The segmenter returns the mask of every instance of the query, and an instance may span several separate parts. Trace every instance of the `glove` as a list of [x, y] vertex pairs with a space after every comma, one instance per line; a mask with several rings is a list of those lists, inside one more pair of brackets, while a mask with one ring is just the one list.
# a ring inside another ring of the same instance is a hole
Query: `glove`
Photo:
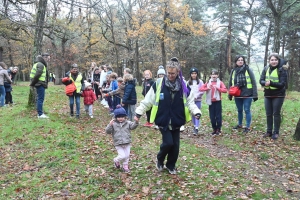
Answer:
[[228, 98], [231, 102], [232, 100], [232, 96], [228, 96]]
[[253, 100], [254, 102], [258, 100], [257, 96], [256, 98], [253, 98]]

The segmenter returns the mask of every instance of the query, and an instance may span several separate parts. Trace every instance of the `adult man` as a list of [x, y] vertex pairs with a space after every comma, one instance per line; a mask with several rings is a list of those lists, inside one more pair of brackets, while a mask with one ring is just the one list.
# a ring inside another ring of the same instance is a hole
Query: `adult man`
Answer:
[[43, 111], [43, 106], [45, 95], [45, 90], [48, 86], [49, 74], [48, 76], [47, 64], [50, 60], [50, 55], [47, 53], [43, 53], [42, 55], [38, 55], [31, 71], [30, 76], [31, 81], [30, 86], [34, 87], [36, 88], [37, 96], [37, 106], [38, 118], [44, 119], [49, 118], [49, 117], [44, 114]]
[[11, 69], [7, 70], [9, 76], [10, 76], [12, 83], [9, 83], [6, 81], [4, 83], [6, 95], [5, 98], [5, 104], [14, 104], [12, 97], [12, 93], [11, 95], [12, 89], [12, 84], [13, 82], [14, 84], [14, 80], [16, 75], [18, 71], [18, 67], [14, 66], [16, 67], [11, 67]]
[[136, 108], [136, 114], [135, 119], [139, 119], [145, 112], [151, 109], [150, 123], [155, 122], [158, 126], [162, 136], [162, 143], [160, 146], [160, 150], [157, 155], [157, 159], [156, 168], [160, 171], [162, 171], [164, 167], [164, 161], [167, 156], [166, 167], [170, 174], [176, 174], [176, 170], [175, 166], [179, 155], [180, 131], [180, 127], [191, 120], [190, 112], [197, 118], [200, 118], [201, 112], [194, 102], [194, 96], [190, 89], [186, 87], [186, 85], [183, 81], [179, 63], [177, 58], [172, 58], [167, 65], [167, 76], [158, 79], [152, 86], [146, 95], [144, 100], [141, 101], [139, 107]]

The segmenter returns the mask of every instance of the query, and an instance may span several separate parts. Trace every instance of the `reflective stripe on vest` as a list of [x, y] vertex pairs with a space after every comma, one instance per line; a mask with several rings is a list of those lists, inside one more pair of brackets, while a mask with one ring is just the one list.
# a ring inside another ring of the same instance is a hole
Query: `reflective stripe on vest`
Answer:
[[[30, 77], [31, 79], [34, 78], [35, 75], [37, 70], [37, 64], [39, 63], [35, 63], [33, 66], [32, 71], [31, 69]], [[39, 78], [39, 81], [45, 81], [46, 79], [46, 67], [44, 66], [42, 74]]]
[[[246, 80], [247, 85], [245, 86], [249, 89], [253, 88], [252, 87], [252, 84], [250, 76], [247, 70], [246, 70], [245, 74]], [[232, 78], [232, 87], [234, 84], [235, 70], [234, 70]]]
[[71, 72], [69, 75], [70, 78], [74, 83], [76, 87], [76, 93], [80, 93], [81, 87], [81, 81], [83, 77], [82, 77], [81, 73], [79, 73], [76, 79], [76, 81], [74, 81], [71, 75]]
[[[266, 80], [271, 80], [273, 82], [279, 82], [278, 71], [276, 69], [271, 72], [271, 75], [269, 72], [270, 67], [269, 67], [266, 72]], [[265, 86], [266, 89], [278, 89], [278, 88], [270, 86]]]
[[[155, 103], [152, 107], [150, 118], [150, 123], [153, 123], [156, 117], [156, 116], [158, 109], [159, 102], [160, 98], [160, 94], [163, 78], [158, 78], [156, 82], [156, 92]], [[191, 117], [190, 113], [188, 109], [187, 103], [187, 99], [185, 95], [183, 95], [184, 110], [185, 114], [185, 119], [186, 123], [190, 121], [191, 121]]]

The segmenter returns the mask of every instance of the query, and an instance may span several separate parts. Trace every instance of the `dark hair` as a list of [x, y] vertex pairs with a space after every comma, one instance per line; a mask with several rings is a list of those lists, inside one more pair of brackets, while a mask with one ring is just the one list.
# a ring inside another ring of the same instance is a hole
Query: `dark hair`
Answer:
[[274, 57], [278, 59], [279, 61], [280, 59], [280, 58], [278, 54], [279, 53], [271, 53], [268, 58], [269, 61], [271, 57]]
[[71, 69], [76, 68], [78, 68], [78, 65], [75, 63], [71, 65]]
[[239, 58], [243, 58], [244, 65], [246, 65], [246, 61], [245, 56], [241, 55], [236, 55], [235, 59], [234, 60], [234, 64], [236, 67], [236, 63]]
[[214, 68], [211, 72], [211, 75], [219, 75], [219, 72], [215, 69]]

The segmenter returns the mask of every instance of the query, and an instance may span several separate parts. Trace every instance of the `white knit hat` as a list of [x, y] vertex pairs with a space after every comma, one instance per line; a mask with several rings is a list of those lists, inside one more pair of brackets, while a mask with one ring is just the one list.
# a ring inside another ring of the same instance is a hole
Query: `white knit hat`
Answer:
[[86, 81], [85, 84], [85, 88], [88, 88], [86, 87], [91, 86], [91, 83], [90, 83]]
[[162, 75], [166, 75], [166, 73], [163, 66], [159, 66], [159, 70], [157, 71], [157, 75], [164, 74]]

